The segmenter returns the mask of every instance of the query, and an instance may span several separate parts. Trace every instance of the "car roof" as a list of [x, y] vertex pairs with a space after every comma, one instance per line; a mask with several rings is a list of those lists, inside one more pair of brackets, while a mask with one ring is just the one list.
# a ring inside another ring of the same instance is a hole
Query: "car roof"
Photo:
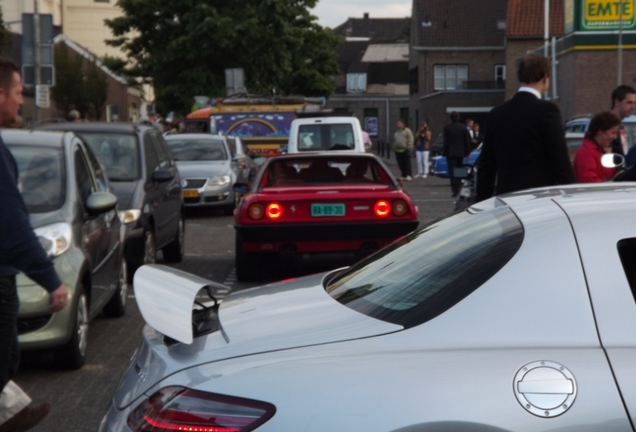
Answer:
[[125, 133], [135, 133], [146, 130], [155, 130], [154, 126], [122, 122], [99, 122], [71, 122], [49, 123], [37, 127], [37, 129], [44, 130], [53, 130], [64, 131], [69, 130], [80, 133], [85, 132]]
[[190, 139], [219, 139], [224, 140], [226, 136], [216, 134], [204, 133], [173, 133], [163, 137], [167, 140], [171, 140], [187, 138]]
[[[636, 182], [604, 182], [592, 184], [576, 184], [555, 186], [532, 189], [505, 194], [477, 203], [469, 208], [474, 212], [483, 211], [502, 206], [508, 206], [514, 210], [532, 209], [534, 211], [557, 204], [567, 213], [576, 212], [585, 212], [589, 209], [597, 206], [600, 201], [606, 203], [611, 202], [617, 205], [622, 202], [632, 206], [636, 206]], [[576, 206], [571, 206], [567, 204], [576, 202]], [[610, 212], [606, 206], [605, 211]]]
[[29, 145], [53, 147], [62, 147], [64, 142], [65, 131], [39, 131], [15, 129], [2, 129], [0, 132], [3, 142], [8, 145]]

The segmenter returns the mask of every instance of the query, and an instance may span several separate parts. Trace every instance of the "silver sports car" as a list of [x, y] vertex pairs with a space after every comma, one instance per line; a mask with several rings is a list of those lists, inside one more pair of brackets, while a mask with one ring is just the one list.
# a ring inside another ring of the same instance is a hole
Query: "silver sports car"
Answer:
[[636, 423], [636, 215], [636, 183], [535, 189], [490, 199], [424, 227], [349, 268], [233, 293], [219, 304], [213, 298], [215, 283], [162, 266], [144, 266], [135, 276], [135, 292], [146, 323], [143, 340], [117, 390], [101, 426], [101, 431], [290, 431], [319, 432], [332, 431], [399, 432], [430, 431], [633, 431]]

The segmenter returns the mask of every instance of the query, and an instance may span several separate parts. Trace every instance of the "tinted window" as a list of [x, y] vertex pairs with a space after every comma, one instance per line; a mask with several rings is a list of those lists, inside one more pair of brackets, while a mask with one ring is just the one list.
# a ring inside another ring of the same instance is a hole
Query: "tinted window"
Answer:
[[298, 135], [298, 149], [302, 151], [341, 150], [349, 150], [355, 148], [353, 129], [350, 124], [312, 124], [308, 125], [300, 125]]
[[63, 158], [63, 152], [59, 149], [30, 146], [8, 146], [17, 162], [19, 182], [24, 200], [30, 213], [40, 213], [53, 211], [61, 207], [65, 199], [65, 168]]
[[179, 139], [170, 139], [166, 142], [175, 161], [219, 161], [228, 159], [226, 148], [222, 140], [215, 139], [203, 140]]
[[149, 134], [144, 136], [144, 155], [146, 170], [149, 176], [158, 167], [159, 161], [155, 146]]
[[85, 148], [86, 151], [84, 152], [88, 161], [92, 174], [95, 178], [97, 182], [97, 191], [108, 191], [108, 183], [106, 175], [104, 170], [96, 158], [90, 150]]
[[153, 131], [154, 132], [148, 132], [155, 147], [159, 163], [159, 168], [164, 169], [169, 168], [172, 164], [170, 153], [161, 134], [157, 133]]
[[90, 172], [82, 153], [79, 149], [76, 149], [74, 156], [74, 160], [76, 176], [76, 182], [78, 190], [82, 203], [85, 203], [88, 198], [94, 191], [94, 186]]
[[140, 178], [139, 157], [139, 150], [136, 135], [128, 134], [100, 133], [84, 132], [81, 135], [105, 169], [109, 179], [113, 181], [128, 181]]
[[437, 222], [417, 231], [350, 268], [328, 283], [326, 290], [337, 301], [359, 312], [378, 319], [409, 327], [423, 323], [443, 313], [474, 291], [501, 269], [512, 257], [520, 247], [523, 236], [523, 229], [516, 217], [508, 208], [502, 207], [492, 211], [473, 214], [462, 212]]

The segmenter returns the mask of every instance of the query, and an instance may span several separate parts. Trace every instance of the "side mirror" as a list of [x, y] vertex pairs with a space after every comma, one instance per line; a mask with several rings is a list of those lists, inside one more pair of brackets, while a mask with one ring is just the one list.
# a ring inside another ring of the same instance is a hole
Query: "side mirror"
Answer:
[[248, 192], [250, 188], [249, 184], [247, 183], [242, 183], [238, 182], [233, 184], [232, 188], [234, 192], [240, 194], [244, 194]]
[[112, 210], [116, 208], [117, 204], [117, 198], [113, 195], [109, 193], [105, 192], [95, 192], [88, 197], [85, 204], [87, 210], [89, 214], [94, 215], [105, 213]]
[[152, 173], [152, 181], [160, 183], [165, 182], [171, 181], [174, 177], [174, 173], [169, 170], [157, 170]]
[[623, 166], [625, 163], [625, 158], [622, 154], [608, 153], [601, 156], [601, 163], [603, 167], [608, 168], [615, 168]]

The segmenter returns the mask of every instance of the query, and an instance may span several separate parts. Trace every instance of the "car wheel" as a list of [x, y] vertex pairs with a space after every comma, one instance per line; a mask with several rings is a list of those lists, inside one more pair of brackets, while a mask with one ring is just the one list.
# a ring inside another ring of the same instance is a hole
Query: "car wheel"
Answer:
[[84, 290], [81, 284], [77, 288], [78, 292], [77, 299], [73, 306], [74, 310], [72, 316], [72, 331], [70, 340], [57, 351], [55, 358], [57, 365], [64, 369], [79, 369], [84, 365], [86, 357], [89, 320], [88, 305], [87, 298]]
[[125, 308], [127, 299], [128, 285], [127, 267], [125, 259], [122, 258], [115, 292], [113, 296], [105, 306], [103, 311], [106, 316], [113, 317], [122, 317], [125, 313]]
[[258, 280], [261, 276], [261, 272], [260, 263], [258, 259], [258, 254], [244, 252], [243, 248], [241, 235], [237, 233], [236, 236], [236, 242], [235, 249], [236, 253], [235, 258], [236, 276], [239, 281], [253, 281]]
[[156, 254], [155, 239], [153, 229], [151, 225], [148, 230], [144, 234], [144, 254], [143, 258], [142, 265], [150, 264], [154, 264], [156, 261]]
[[177, 263], [182, 261], [184, 256], [185, 234], [185, 221], [182, 214], [180, 215], [178, 223], [178, 229], [175, 237], [173, 241], [167, 245], [162, 249], [164, 261], [172, 263]]

